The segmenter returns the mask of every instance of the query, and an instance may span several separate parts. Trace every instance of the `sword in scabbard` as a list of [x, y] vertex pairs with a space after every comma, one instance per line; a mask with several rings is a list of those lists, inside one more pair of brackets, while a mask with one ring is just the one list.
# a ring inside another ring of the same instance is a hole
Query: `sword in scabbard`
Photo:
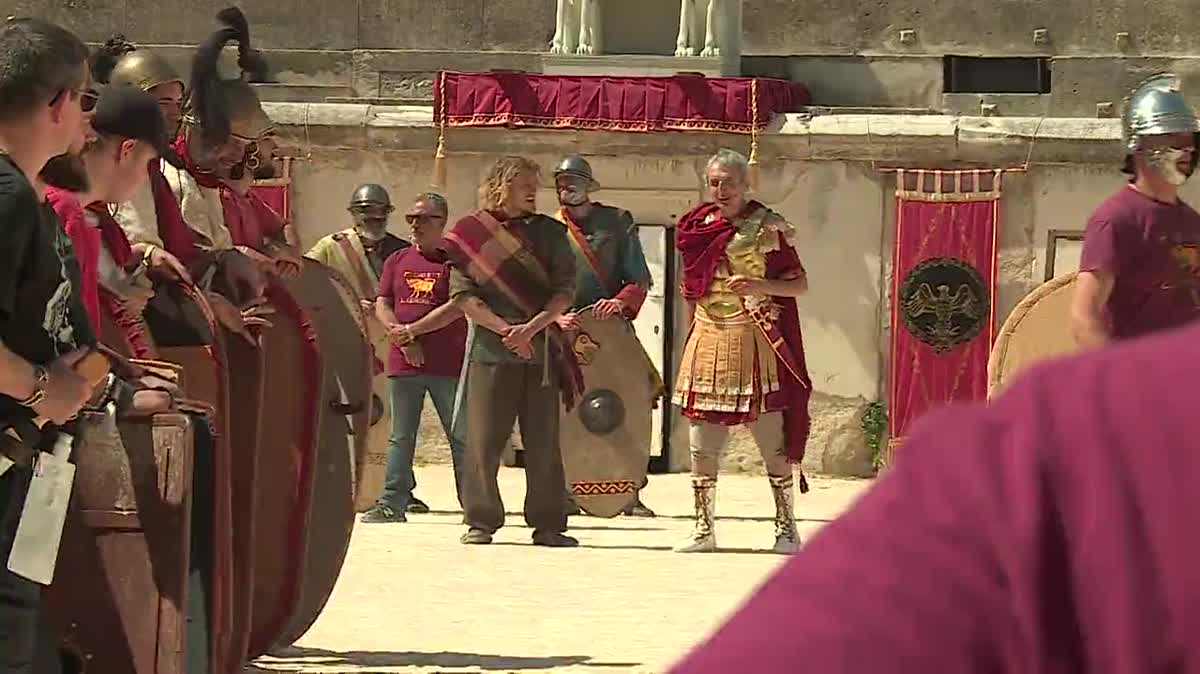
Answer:
[[810, 388], [799, 374], [799, 368], [790, 349], [783, 336], [769, 316], [764, 313], [760, 307], [747, 305], [744, 301], [743, 304], [747, 312], [767, 339], [772, 349], [783, 364], [803, 387]]

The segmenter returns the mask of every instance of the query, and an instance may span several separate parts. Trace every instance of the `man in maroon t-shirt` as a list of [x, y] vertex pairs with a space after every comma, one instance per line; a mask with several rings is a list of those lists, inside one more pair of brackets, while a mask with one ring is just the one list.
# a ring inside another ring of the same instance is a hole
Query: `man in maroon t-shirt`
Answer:
[[434, 250], [441, 240], [448, 214], [447, 202], [441, 195], [429, 193], [420, 196], [405, 217], [410, 226], [414, 245], [393, 254], [384, 263], [375, 314], [388, 331], [391, 344], [387, 365], [392, 405], [392, 433], [389, 446], [384, 490], [375, 507], [362, 515], [362, 522], [402, 522], [415, 485], [413, 462], [415, 447], [426, 394], [431, 398], [449, 442], [457, 489], [461, 498], [462, 459], [465, 442], [465, 422], [452, 423], [459, 376], [464, 357], [467, 326], [461, 312], [449, 299], [449, 266], [437, 260]]
[[1127, 152], [1124, 171], [1133, 175], [1131, 181], [1096, 210], [1087, 223], [1072, 313], [1072, 326], [1077, 342], [1084, 348], [1095, 348], [1115, 339], [1124, 339], [1182, 325], [1200, 316], [1200, 214], [1179, 199], [1178, 189], [1193, 173], [1197, 160], [1196, 139], [1200, 126], [1171, 75], [1159, 75], [1144, 82], [1131, 97], [1124, 118], [1123, 134]]

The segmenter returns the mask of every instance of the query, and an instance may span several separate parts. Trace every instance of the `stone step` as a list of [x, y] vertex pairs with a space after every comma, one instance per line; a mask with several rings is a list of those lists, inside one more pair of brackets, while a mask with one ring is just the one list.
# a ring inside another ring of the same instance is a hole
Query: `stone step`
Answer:
[[319, 84], [261, 83], [255, 83], [254, 86], [261, 100], [273, 102], [286, 102], [317, 103], [326, 102], [332, 98], [345, 98], [354, 96], [354, 89], [347, 85]]

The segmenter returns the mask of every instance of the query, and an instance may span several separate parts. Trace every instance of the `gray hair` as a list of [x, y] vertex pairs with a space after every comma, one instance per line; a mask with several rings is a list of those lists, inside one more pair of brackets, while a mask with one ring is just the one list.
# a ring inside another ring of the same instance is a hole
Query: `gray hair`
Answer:
[[429, 203], [439, 210], [444, 214], [448, 215], [448, 201], [443, 195], [433, 192], [425, 192], [417, 196], [416, 201]]
[[741, 178], [743, 182], [747, 182], [749, 178], [749, 163], [746, 157], [740, 153], [729, 149], [721, 149], [708, 160], [705, 170], [706, 174], [713, 166], [724, 168], [737, 173]]

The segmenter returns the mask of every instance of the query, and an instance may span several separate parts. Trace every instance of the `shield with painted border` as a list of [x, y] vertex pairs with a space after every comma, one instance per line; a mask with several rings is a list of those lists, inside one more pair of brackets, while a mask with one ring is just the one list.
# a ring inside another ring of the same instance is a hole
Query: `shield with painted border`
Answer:
[[1016, 307], [1003, 323], [989, 357], [988, 368], [988, 398], [994, 397], [1019, 374], [1036, 363], [1072, 354], [1079, 350], [1071, 331], [1069, 322], [1070, 306], [1075, 290], [1076, 272], [1071, 272], [1050, 280], [1029, 293]]
[[287, 283], [289, 290], [311, 319], [322, 358], [322, 399], [315, 472], [299, 601], [296, 609], [276, 641], [276, 645], [290, 645], [308, 630], [320, 614], [332, 592], [346, 556], [355, 519], [354, 500], [354, 474], [356, 458], [365, 447], [371, 414], [371, 346], [366, 340], [362, 312], [344, 278], [334, 270], [307, 258], [301, 276]]
[[562, 456], [568, 491], [580, 508], [589, 514], [600, 517], [614, 517], [633, 502], [646, 477], [652, 434], [652, 408], [662, 393], [661, 380], [638, 339], [631, 323], [621, 318], [597, 319], [590, 308], [578, 313], [579, 328], [566, 334], [582, 371], [585, 389], [577, 405], [561, 417], [560, 432]]

